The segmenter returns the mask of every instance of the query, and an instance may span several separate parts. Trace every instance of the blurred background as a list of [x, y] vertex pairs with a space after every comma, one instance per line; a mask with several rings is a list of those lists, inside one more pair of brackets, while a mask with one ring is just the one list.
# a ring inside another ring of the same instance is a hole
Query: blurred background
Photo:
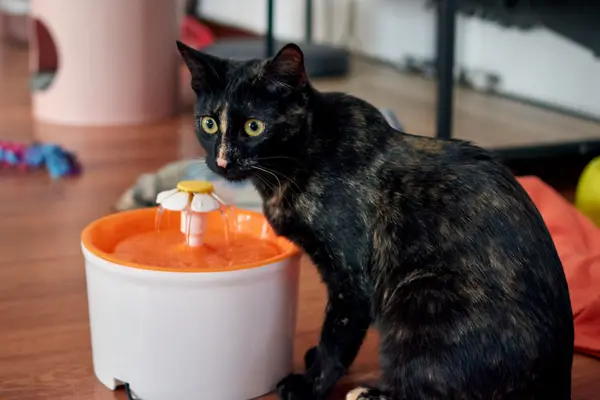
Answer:
[[[186, 161], [203, 156], [193, 132], [193, 98], [188, 75], [175, 46], [175, 39], [211, 54], [242, 59], [272, 56], [282, 44], [293, 40], [305, 50], [308, 72], [317, 89], [349, 92], [378, 106], [393, 125], [413, 134], [470, 140], [497, 153], [518, 175], [536, 175], [556, 189], [567, 201], [574, 201], [578, 180], [585, 166], [600, 153], [600, 15], [594, 2], [577, 0], [305, 0], [0, 0], [0, 158], [0, 319], [0, 375], [14, 387], [0, 392], [0, 399], [62, 398], [64, 384], [84, 398], [105, 398], [104, 389], [92, 383], [84, 283], [79, 246], [80, 230], [93, 219], [112, 211], [151, 202], [155, 193], [185, 174]], [[54, 146], [33, 161], [19, 158], [32, 144]], [[307, 323], [316, 335], [319, 319]], [[370, 359], [364, 365], [366, 371], [377, 363]]]
[[[91, 126], [140, 126], [156, 123], [190, 112], [193, 101], [185, 70], [171, 44], [176, 38], [208, 53], [235, 58], [251, 58], [271, 55], [286, 41], [298, 42], [306, 52], [309, 72], [317, 89], [351, 92], [394, 114], [405, 131], [424, 135], [465, 139], [494, 150], [520, 173], [542, 173], [550, 166], [560, 165], [561, 173], [550, 173], [551, 180], [571, 167], [575, 177], [588, 160], [600, 152], [600, 58], [600, 46], [596, 26], [599, 20], [593, 6], [584, 1], [504, 0], [311, 0], [301, 1], [233, 0], [153, 1], [123, 4], [109, 1], [94, 6], [67, 0], [48, 1], [0, 0], [2, 20], [1, 82], [2, 94], [2, 139], [54, 140], [73, 147], [64, 137], [74, 124], [84, 130]], [[71, 141], [79, 141], [90, 134], [80, 133]], [[180, 153], [166, 159], [185, 157], [190, 154]], [[68, 126], [54, 129], [46, 124]], [[56, 130], [59, 138], [49, 133]]]

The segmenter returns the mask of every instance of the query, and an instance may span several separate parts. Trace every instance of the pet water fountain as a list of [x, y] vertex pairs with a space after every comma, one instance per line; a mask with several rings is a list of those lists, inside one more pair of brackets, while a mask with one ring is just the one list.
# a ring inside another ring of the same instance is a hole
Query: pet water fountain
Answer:
[[106, 216], [91, 223], [82, 233], [82, 247], [85, 260], [94, 371], [98, 379], [111, 390], [125, 384], [130, 388], [133, 397], [143, 400], [201, 399], [230, 400], [250, 399], [272, 391], [279, 380], [291, 373], [299, 278], [299, 251], [293, 244], [275, 234], [262, 214], [225, 206], [211, 183], [204, 181], [183, 181], [174, 189], [160, 193], [157, 198], [158, 207], [127, 211]]

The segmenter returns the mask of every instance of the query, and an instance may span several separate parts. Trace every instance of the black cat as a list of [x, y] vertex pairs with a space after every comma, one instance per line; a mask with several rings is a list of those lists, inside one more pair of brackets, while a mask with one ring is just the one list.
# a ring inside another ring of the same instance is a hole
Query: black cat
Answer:
[[319, 344], [305, 354], [306, 373], [285, 377], [276, 388], [281, 399], [324, 399], [351, 365], [371, 324], [380, 331], [382, 380], [378, 388], [361, 388], [348, 393], [348, 399], [570, 399], [573, 334], [572, 310], [565, 276], [551, 237], [537, 209], [512, 174], [486, 151], [462, 141], [442, 141], [394, 131], [374, 106], [343, 93], [321, 93], [312, 87], [306, 75], [301, 48], [289, 43], [272, 59], [243, 62], [214, 58], [178, 43], [179, 49], [192, 74], [191, 84], [198, 97], [196, 107], [197, 135], [206, 152], [208, 168], [230, 180], [251, 179], [264, 199], [264, 212], [276, 232], [300, 246], [317, 267], [328, 289], [328, 303]]

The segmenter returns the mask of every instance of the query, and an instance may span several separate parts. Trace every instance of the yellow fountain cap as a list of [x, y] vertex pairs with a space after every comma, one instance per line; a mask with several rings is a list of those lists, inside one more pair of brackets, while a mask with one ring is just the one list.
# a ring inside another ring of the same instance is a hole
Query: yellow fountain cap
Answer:
[[197, 180], [190, 180], [188, 181], [180, 181], [177, 185], [177, 189], [182, 192], [196, 194], [211, 194], [214, 190], [213, 184], [207, 181]]

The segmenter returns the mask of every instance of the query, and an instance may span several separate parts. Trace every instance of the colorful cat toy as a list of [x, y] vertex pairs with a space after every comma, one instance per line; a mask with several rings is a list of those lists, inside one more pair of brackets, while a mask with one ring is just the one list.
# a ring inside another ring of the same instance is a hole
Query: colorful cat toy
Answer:
[[54, 144], [48, 144], [36, 143], [28, 144], [0, 141], [0, 166], [15, 167], [25, 171], [36, 168], [46, 168], [51, 178], [56, 179], [66, 176], [75, 175], [80, 172], [80, 167], [74, 155]]

